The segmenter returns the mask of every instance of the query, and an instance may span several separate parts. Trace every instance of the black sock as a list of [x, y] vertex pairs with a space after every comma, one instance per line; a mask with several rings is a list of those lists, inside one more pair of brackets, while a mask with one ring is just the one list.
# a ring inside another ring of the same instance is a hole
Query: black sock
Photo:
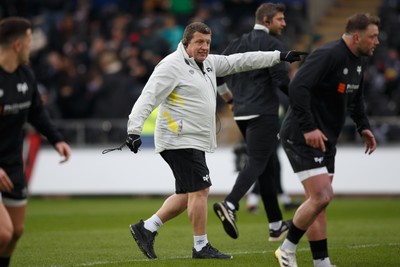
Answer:
[[324, 240], [313, 241], [309, 241], [311, 252], [314, 260], [327, 258], [328, 256], [327, 239], [322, 239]]
[[10, 257], [0, 257], [0, 267], [8, 267], [10, 262]]
[[293, 222], [290, 227], [287, 235], [287, 239], [293, 243], [294, 244], [298, 244], [299, 242], [299, 241], [305, 233], [306, 231], [300, 229], [295, 226]]

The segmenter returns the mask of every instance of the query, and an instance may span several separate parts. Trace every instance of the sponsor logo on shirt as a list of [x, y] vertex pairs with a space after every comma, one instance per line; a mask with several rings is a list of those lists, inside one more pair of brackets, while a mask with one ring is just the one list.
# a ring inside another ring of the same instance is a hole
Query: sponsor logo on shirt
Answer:
[[24, 101], [26, 102], [8, 104], [4, 105], [3, 109], [0, 108], [0, 113], [4, 113], [2, 114], [5, 115], [17, 114], [22, 110], [28, 109], [31, 105], [31, 101]]
[[354, 91], [359, 89], [359, 84], [349, 84], [339, 83], [337, 91], [340, 93], [350, 93], [354, 92]]
[[342, 83], [339, 83], [338, 90], [336, 90], [340, 93], [344, 93], [346, 89], [346, 84]]
[[347, 84], [346, 91], [346, 93], [353, 93], [351, 92], [355, 91], [359, 89], [359, 84]]

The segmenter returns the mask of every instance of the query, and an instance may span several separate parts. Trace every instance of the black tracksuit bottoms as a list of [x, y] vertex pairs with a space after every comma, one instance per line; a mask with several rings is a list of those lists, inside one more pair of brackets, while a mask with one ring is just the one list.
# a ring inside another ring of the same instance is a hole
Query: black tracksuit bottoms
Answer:
[[274, 154], [276, 150], [278, 143], [279, 123], [278, 116], [265, 115], [261, 115], [257, 117], [249, 120], [235, 120], [243, 136], [247, 146], [248, 159], [245, 166], [239, 173], [236, 181], [230, 193], [225, 199], [235, 205], [236, 208], [239, 209], [239, 202], [248, 191], [257, 179], [260, 187], [260, 193], [269, 222], [274, 222], [282, 220], [282, 214], [279, 206], [274, 178], [276, 170], [276, 166]]

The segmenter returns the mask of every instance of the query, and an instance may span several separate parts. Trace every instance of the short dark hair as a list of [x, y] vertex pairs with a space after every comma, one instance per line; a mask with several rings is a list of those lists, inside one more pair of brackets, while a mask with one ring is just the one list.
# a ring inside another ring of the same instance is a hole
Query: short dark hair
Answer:
[[9, 17], [2, 19], [0, 22], [0, 45], [7, 45], [19, 37], [24, 36], [25, 36], [26, 32], [28, 29], [32, 29], [32, 25], [30, 21], [28, 19], [20, 17]]
[[258, 24], [263, 24], [263, 19], [266, 15], [268, 21], [271, 21], [274, 16], [279, 12], [285, 13], [285, 5], [284, 5], [280, 3], [263, 3], [265, 4], [261, 4], [257, 9], [255, 13], [255, 22]]
[[205, 24], [201, 22], [193, 22], [186, 26], [186, 27], [184, 31], [182, 43], [186, 46], [193, 38], [193, 35], [197, 32], [199, 32], [203, 34], [211, 34], [211, 29]]
[[379, 27], [380, 25], [380, 18], [374, 15], [371, 15], [367, 13], [365, 14], [356, 14], [350, 17], [347, 22], [345, 30], [346, 33], [351, 33], [355, 31], [361, 31], [366, 30], [366, 29], [370, 24], [374, 24]]

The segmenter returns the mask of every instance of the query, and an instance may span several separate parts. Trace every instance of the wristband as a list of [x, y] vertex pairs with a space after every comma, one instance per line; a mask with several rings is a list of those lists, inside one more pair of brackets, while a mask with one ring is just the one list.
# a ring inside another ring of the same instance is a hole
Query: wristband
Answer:
[[229, 99], [231, 100], [226, 101], [227, 104], [232, 104], [233, 102], [233, 98]]

